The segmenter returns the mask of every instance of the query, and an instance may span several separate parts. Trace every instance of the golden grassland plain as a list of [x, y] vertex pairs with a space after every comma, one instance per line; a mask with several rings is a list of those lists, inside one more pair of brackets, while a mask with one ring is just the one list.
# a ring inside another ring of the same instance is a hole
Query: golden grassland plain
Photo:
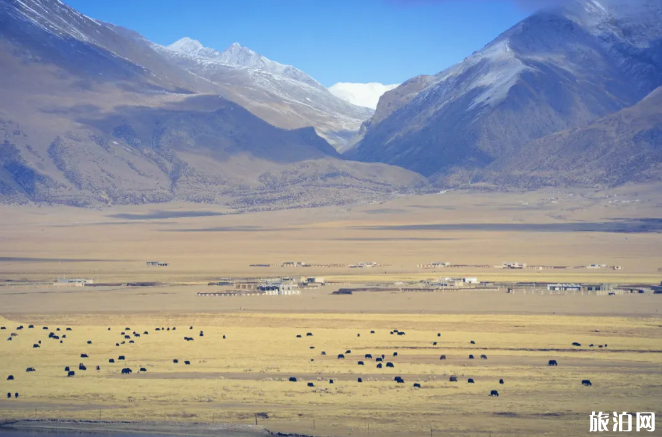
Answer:
[[[0, 416], [4, 419], [53, 419], [154, 422], [192, 422], [254, 424], [256, 412], [268, 414], [257, 422], [269, 430], [314, 435], [373, 435], [416, 436], [437, 435], [479, 436], [586, 435], [591, 411], [658, 411], [662, 394], [662, 322], [659, 318], [619, 316], [624, 301], [638, 296], [589, 297], [595, 300], [611, 301], [611, 316], [424, 314], [231, 312], [205, 313], [106, 313], [102, 305], [89, 314], [67, 314], [66, 309], [46, 315], [28, 314], [30, 307], [18, 308], [0, 318], [3, 334], [17, 333], [13, 340], [0, 342], [1, 393], [20, 392], [19, 399], [0, 399]], [[367, 353], [393, 363], [395, 368], [377, 369], [375, 359], [364, 358]], [[640, 301], [642, 314], [648, 312], [657, 303]], [[62, 343], [48, 338], [48, 332], [66, 336]], [[62, 296], [62, 300], [75, 307], [76, 296]], [[63, 367], [70, 365], [77, 375], [69, 379]], [[124, 366], [133, 369], [132, 375], [121, 375]], [[558, 360], [558, 367], [547, 366], [549, 358]], [[583, 387], [581, 380], [591, 379], [592, 387]], [[404, 384], [394, 383], [393, 376], [402, 376]], [[295, 301], [302, 296], [272, 298]], [[389, 334], [394, 329], [405, 331], [406, 335]], [[78, 371], [80, 361], [87, 366], [87, 371]], [[448, 382], [451, 375], [457, 376], [459, 382]], [[130, 334], [133, 345], [120, 333]], [[500, 397], [488, 396], [496, 388]], [[156, 331], [157, 326], [176, 330]], [[581, 342], [581, 348], [571, 346], [572, 342]], [[32, 347], [41, 339], [41, 348]], [[14, 381], [4, 380], [12, 373]], [[26, 367], [37, 369], [27, 374]], [[554, 296], [562, 300], [573, 297]]]
[[[402, 196], [381, 204], [232, 214], [224, 207], [195, 204], [169, 204], [145, 206], [116, 206], [98, 210], [62, 207], [0, 206], [0, 279], [52, 280], [58, 276], [90, 277], [102, 281], [204, 281], [226, 277], [257, 277], [287, 275], [323, 275], [329, 280], [351, 282], [411, 280], [449, 276], [473, 275], [483, 280], [614, 282], [658, 283], [662, 266], [662, 220], [659, 216], [662, 200], [659, 187], [638, 187], [604, 192], [595, 191], [512, 193], [474, 193], [452, 192], [423, 196]], [[505, 261], [517, 261], [535, 265], [583, 266], [594, 263], [623, 266], [623, 270], [592, 271], [587, 269], [506, 271], [495, 268], [428, 270], [416, 266], [433, 262], [494, 266]], [[278, 264], [284, 261], [302, 261], [319, 264], [351, 264], [374, 261], [385, 266], [371, 269], [329, 268], [250, 268], [250, 264]], [[147, 267], [145, 261], [168, 261], [166, 268]]]
[[[174, 204], [114, 207], [98, 210], [57, 207], [0, 206], [0, 308], [0, 382], [0, 419], [60, 419], [163, 424], [186, 423], [226, 423], [253, 426], [258, 412], [259, 429], [323, 436], [480, 436], [587, 435], [590, 411], [656, 411], [662, 398], [662, 297], [648, 293], [611, 296], [510, 294], [500, 291], [462, 291], [430, 293], [362, 292], [345, 297], [330, 294], [344, 283], [401, 281], [464, 275], [478, 276], [479, 280], [639, 283], [660, 283], [662, 263], [659, 189], [625, 188], [608, 192], [462, 193], [451, 192], [427, 196], [403, 196], [381, 204], [226, 215], [229, 210], [213, 205]], [[205, 285], [183, 285], [231, 277], [269, 277], [287, 275], [316, 275], [337, 282], [296, 296], [198, 297], [196, 292], [222, 289]], [[426, 270], [416, 265], [436, 262], [495, 265], [507, 260], [537, 265], [619, 264], [624, 270], [546, 270], [452, 269]], [[62, 275], [92, 278], [102, 282], [161, 281], [171, 284], [155, 287], [54, 288], [49, 286], [9, 286], [20, 279], [50, 281]], [[249, 268], [249, 264], [277, 264], [284, 261], [349, 264], [372, 260], [385, 266], [369, 269], [329, 268]], [[368, 353], [393, 363], [395, 367], [378, 369]], [[169, 267], [146, 267], [145, 261], [166, 261]], [[61, 342], [48, 338], [48, 332], [67, 336]], [[125, 327], [142, 335], [124, 339]], [[67, 378], [64, 366], [71, 366], [77, 375]], [[19, 392], [19, 399], [5, 399], [6, 392]], [[155, 331], [156, 327], [176, 327], [177, 331]], [[397, 385], [392, 377], [401, 376], [406, 383]], [[591, 379], [592, 387], [581, 386], [582, 379]], [[549, 359], [557, 359], [559, 366], [547, 366]], [[394, 329], [404, 330], [406, 335], [389, 334]], [[134, 373], [122, 376], [124, 366]], [[488, 396], [496, 388], [500, 397]], [[80, 361], [88, 370], [78, 371]]]

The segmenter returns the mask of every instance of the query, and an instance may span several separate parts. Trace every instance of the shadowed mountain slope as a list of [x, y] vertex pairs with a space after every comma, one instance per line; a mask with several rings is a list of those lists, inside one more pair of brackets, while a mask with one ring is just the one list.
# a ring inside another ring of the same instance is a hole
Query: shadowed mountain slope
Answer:
[[508, 186], [534, 190], [543, 186], [616, 186], [629, 182], [642, 183], [662, 180], [662, 88], [658, 88], [638, 104], [602, 118], [587, 126], [557, 133], [544, 137], [527, 145], [517, 154], [499, 159], [486, 168], [476, 181], [489, 182], [499, 186]]

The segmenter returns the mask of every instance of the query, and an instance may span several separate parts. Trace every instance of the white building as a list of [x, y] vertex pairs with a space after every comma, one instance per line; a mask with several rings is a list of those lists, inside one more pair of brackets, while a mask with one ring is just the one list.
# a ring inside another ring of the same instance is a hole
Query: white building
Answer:
[[263, 292], [267, 295], [297, 295], [301, 294], [298, 284], [294, 281], [270, 281], [265, 283], [258, 286], [258, 290]]
[[58, 283], [75, 283], [86, 284], [90, 284], [94, 283], [94, 279], [74, 278], [58, 277], [56, 281]]
[[349, 267], [352, 268], [369, 268], [379, 266], [379, 264], [378, 263], [373, 261], [374, 262], [361, 262], [357, 264], [350, 265]]
[[447, 267], [451, 265], [451, 263], [449, 262], [432, 262], [430, 265], [433, 267]]
[[588, 269], [603, 269], [607, 267], [607, 265], [605, 264], [591, 264], [585, 267]]
[[495, 266], [496, 268], [513, 269], [521, 269], [526, 268], [527, 264], [526, 263], [514, 262], [504, 262], [499, 266]]
[[580, 291], [581, 289], [581, 285], [577, 284], [559, 283], [555, 284], [548, 284], [547, 287], [548, 291]]

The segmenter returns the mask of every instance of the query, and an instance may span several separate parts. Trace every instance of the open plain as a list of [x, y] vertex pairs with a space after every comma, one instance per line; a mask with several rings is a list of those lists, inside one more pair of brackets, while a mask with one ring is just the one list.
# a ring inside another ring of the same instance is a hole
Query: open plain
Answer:
[[[549, 304], [557, 310], [554, 315], [466, 314], [483, 297], [470, 295], [447, 302], [447, 311], [457, 314], [430, 314], [429, 304], [448, 295], [411, 296], [419, 308], [407, 307], [399, 314], [380, 293], [366, 293], [363, 302], [375, 299], [371, 313], [353, 302], [357, 296], [331, 296], [322, 290], [307, 299], [343, 301], [344, 309], [336, 313], [267, 311], [269, 304], [256, 301], [270, 299], [275, 309], [286, 303], [297, 309], [306, 296], [196, 298], [192, 292], [188, 298], [208, 304], [208, 312], [158, 311], [132, 306], [142, 289], [99, 297], [97, 308], [82, 306], [84, 313], [73, 312], [81, 295], [70, 292], [59, 295], [61, 305], [41, 314], [28, 314], [31, 306], [15, 307], [1, 319], [0, 324], [18, 336], [0, 343], [3, 373], [0, 385], [2, 392], [20, 392], [19, 399], [0, 399], [0, 416], [4, 419], [58, 419], [147, 423], [196, 422], [254, 425], [255, 421], [269, 430], [314, 435], [379, 435], [408, 436], [441, 435], [585, 435], [588, 429], [590, 411], [657, 411], [662, 393], [662, 322], [649, 313], [662, 307], [657, 296], [523, 296], [532, 310]], [[214, 300], [260, 306], [265, 311], [224, 311]], [[562, 309], [578, 306], [603, 315], [568, 316]], [[502, 294], [487, 297], [493, 303], [519, 297]], [[155, 299], [168, 288], [146, 292]], [[378, 369], [376, 359], [384, 354], [384, 367]], [[126, 301], [123, 311], [109, 302]], [[48, 339], [49, 331], [66, 339]], [[3, 308], [14, 299], [3, 295]], [[122, 368], [131, 368], [133, 374], [121, 375]], [[66, 365], [77, 373], [67, 378]], [[585, 378], [593, 383], [589, 388], [580, 384]], [[548, 366], [549, 359], [556, 359], [559, 366]], [[405, 382], [398, 385], [393, 377], [401, 376]], [[489, 397], [491, 390], [498, 390], [499, 397]], [[390, 334], [396, 328], [406, 335]], [[77, 369], [82, 362], [88, 370]], [[4, 380], [12, 373], [14, 381]]]
[[[475, 275], [482, 281], [534, 281], [655, 284], [660, 282], [662, 262], [658, 193], [641, 191], [513, 194], [452, 193], [394, 199], [386, 203], [355, 207], [230, 214], [211, 205], [163, 205], [159, 208], [120, 207], [104, 210], [34, 207], [3, 207], [0, 222], [0, 327], [0, 417], [3, 421], [60, 419], [88, 421], [86, 427], [146, 426], [181, 434], [176, 424], [237, 425], [249, 430], [328, 436], [479, 436], [586, 435], [591, 411], [658, 411], [662, 392], [662, 297], [651, 293], [602, 296], [579, 294], [508, 294], [505, 289], [428, 292], [387, 291], [332, 295], [337, 288], [370, 283], [396, 283], [449, 276]], [[327, 285], [290, 296], [199, 297], [198, 292], [223, 289], [205, 284], [225, 278], [258, 278], [296, 275], [325, 276]], [[57, 288], [45, 284], [60, 276], [91, 278], [98, 282], [158, 281], [162, 285], [145, 287], [114, 286]], [[505, 261], [570, 267], [562, 270], [507, 270], [490, 267]], [[484, 267], [426, 269], [418, 266], [441, 261]], [[332, 267], [275, 267], [285, 261], [344, 265]], [[622, 266], [622, 270], [574, 268], [593, 263]], [[369, 268], [348, 268], [349, 264], [371, 261], [380, 265]], [[168, 267], [146, 267], [146, 261], [168, 262]], [[76, 374], [67, 378], [66, 365]]]
[[[176, 282], [207, 281], [227, 277], [262, 277], [292, 275], [319, 275], [338, 282], [408, 280], [464, 275], [478, 276], [480, 280], [615, 282], [659, 283], [662, 265], [662, 220], [659, 216], [662, 192], [660, 184], [602, 191], [542, 191], [523, 193], [448, 192], [424, 196], [401, 196], [380, 204], [271, 211], [239, 214], [215, 205], [169, 203], [156, 206], [118, 206], [100, 209], [0, 206], [0, 279], [26, 279], [50, 281], [59, 276], [88, 277], [102, 281], [153, 281]], [[301, 261], [313, 264], [338, 264], [346, 266], [362, 262], [375, 262], [383, 267], [367, 269], [334, 268], [250, 268], [251, 263], [277, 265], [286, 261]], [[536, 265], [569, 266], [564, 270], [500, 270], [491, 267], [508, 260]], [[455, 265], [486, 265], [490, 268], [455, 268], [437, 272], [416, 267], [433, 262], [449, 262]], [[590, 270], [573, 268], [591, 264], [622, 265], [623, 270]], [[169, 262], [168, 268], [146, 267], [147, 260]]]

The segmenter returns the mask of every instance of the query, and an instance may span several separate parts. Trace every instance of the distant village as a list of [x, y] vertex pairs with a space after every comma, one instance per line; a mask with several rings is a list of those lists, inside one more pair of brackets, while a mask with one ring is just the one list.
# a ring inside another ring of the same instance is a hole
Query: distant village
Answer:
[[[576, 266], [532, 265], [525, 263], [514, 261], [508, 261], [497, 265], [479, 264], [454, 264], [450, 262], [433, 262], [426, 264], [418, 264], [416, 268], [427, 269], [453, 268], [457, 269], [476, 268], [516, 269], [530, 269], [535, 270], [558, 269], [600, 269], [623, 270], [622, 266], [602, 264], [592, 264]], [[310, 263], [303, 261], [286, 261], [278, 264], [261, 263], [257, 264], [249, 264], [253, 268], [269, 268], [273, 267], [288, 268], [358, 268], [365, 269], [377, 267], [388, 267], [389, 265], [376, 262], [360, 262], [353, 264], [325, 263]], [[167, 262], [162, 264], [167, 266]]]
[[[342, 288], [343, 284], [335, 282], [331, 285], [338, 288], [331, 294], [352, 294], [356, 292], [375, 291], [419, 292], [440, 292], [468, 290], [484, 291], [493, 290], [501, 290], [511, 294], [539, 293], [544, 294], [583, 294], [608, 295], [651, 292], [655, 294], [662, 294], [662, 282], [657, 286], [637, 284], [592, 283], [480, 281], [477, 276], [468, 276], [448, 275], [432, 279], [410, 282], [375, 283], [349, 288]], [[209, 282], [208, 286], [223, 287], [219, 290], [197, 292], [198, 297], [272, 296], [290, 296], [301, 295], [302, 291], [316, 289], [327, 286], [326, 278], [319, 276], [278, 276], [269, 278], [247, 279], [230, 278], [219, 281]], [[557, 269], [622, 270], [621, 266], [596, 263], [578, 266], [561, 266], [531, 265], [517, 261], [507, 261], [497, 265], [476, 265], [454, 264], [450, 262], [433, 262], [417, 265], [419, 269], [433, 270], [479, 268], [512, 269], [519, 270], [530, 269], [534, 270]], [[386, 266], [375, 261], [350, 264], [315, 264], [302, 261], [286, 261], [278, 264], [254, 264], [249, 267], [316, 268], [338, 268], [367, 269]], [[92, 279], [59, 277], [51, 284], [55, 287], [145, 286], [166, 285], [158, 282], [114, 283], [98, 283]], [[159, 268], [168, 267], [170, 263], [163, 261], [147, 261], [145, 266]]]
[[272, 267], [295, 268], [362, 268], [383, 267], [388, 265], [376, 263], [378, 262], [361, 262], [354, 264], [327, 264], [309, 263], [302, 261], [287, 261], [279, 264], [251, 264], [250, 267], [261, 267], [265, 268]]
[[433, 262], [428, 264], [417, 265], [418, 268], [427, 269], [452, 268], [485, 268], [508, 269], [530, 269], [535, 270], [558, 269], [601, 269], [622, 270], [622, 266], [615, 265], [611, 266], [604, 264], [593, 264], [577, 266], [562, 266], [540, 265], [529, 265], [525, 263], [517, 262], [504, 262], [500, 264], [492, 266], [488, 265], [477, 265], [457, 264], [453, 264], [449, 262]]
[[268, 296], [283, 296], [300, 295], [302, 288], [307, 289], [315, 289], [326, 285], [324, 277], [302, 277], [297, 279], [290, 277], [285, 277], [281, 278], [275, 278], [263, 279], [252, 281], [241, 281], [231, 282], [225, 281], [215, 282], [211, 282], [207, 285], [214, 286], [234, 286], [234, 290], [206, 292], [198, 292], [197, 296], [213, 296], [217, 297], [240, 296], [257, 296], [261, 295]]

